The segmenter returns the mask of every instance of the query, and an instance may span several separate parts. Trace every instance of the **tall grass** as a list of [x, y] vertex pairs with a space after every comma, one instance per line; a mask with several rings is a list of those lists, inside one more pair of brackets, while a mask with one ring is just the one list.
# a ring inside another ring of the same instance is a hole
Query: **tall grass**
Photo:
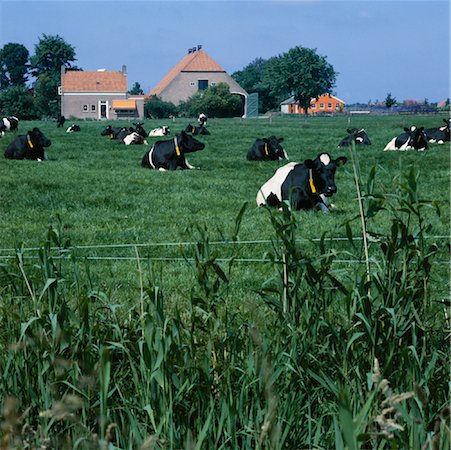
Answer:
[[[316, 250], [298, 238], [305, 218], [284, 204], [281, 211], [265, 210], [272, 235], [271, 270], [256, 290], [260, 302], [252, 312], [230, 296], [230, 285], [236, 274], [235, 260], [243, 250], [238, 237], [248, 209], [241, 207], [230, 233], [222, 233], [233, 245], [227, 262], [219, 262], [221, 251], [211, 245], [212, 228], [202, 223], [188, 229], [194, 244], [181, 252], [193, 280], [182, 303], [172, 303], [164, 286], [164, 266], [145, 265], [138, 259], [134, 275], [139, 282], [131, 305], [118, 303], [92, 278], [90, 265], [71, 247], [61, 220], [50, 226], [36, 262], [24, 258], [23, 249], [17, 247], [15, 260], [1, 266], [0, 341], [0, 386], [1, 416], [0, 448], [8, 448], [235, 449], [354, 449], [363, 448], [444, 449], [450, 446], [448, 382], [450, 325], [443, 306], [432, 294], [437, 247], [424, 239], [434, 223], [429, 212], [440, 213], [434, 204], [421, 198], [418, 188], [418, 172], [412, 167], [400, 180], [391, 195], [374, 190], [377, 169], [371, 170], [366, 186], [361, 185], [363, 214], [369, 238], [370, 273], [360, 264], [338, 269], [333, 261], [343, 256], [360, 260], [364, 251], [353, 236], [360, 233], [359, 215], [343, 224], [343, 233], [350, 239], [350, 250], [342, 250], [324, 233]], [[385, 232], [378, 227], [380, 217], [389, 224]]]

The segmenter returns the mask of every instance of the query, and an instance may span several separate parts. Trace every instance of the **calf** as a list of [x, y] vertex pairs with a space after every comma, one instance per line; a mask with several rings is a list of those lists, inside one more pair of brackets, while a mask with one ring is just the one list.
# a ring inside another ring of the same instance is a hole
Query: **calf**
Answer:
[[14, 131], [18, 129], [18, 125], [19, 121], [17, 117], [13, 116], [9, 116], [11, 117], [8, 117], [1, 119], [0, 124], [3, 124], [4, 128], [4, 131]]
[[32, 130], [28, 131], [27, 135], [19, 135], [9, 144], [4, 153], [5, 158], [10, 159], [17, 159], [21, 160], [24, 159], [41, 161], [47, 159], [44, 150], [45, 147], [49, 147], [51, 145], [51, 141], [37, 128], [33, 128]]
[[193, 126], [190, 124], [189, 123], [185, 129], [185, 132], [190, 133], [191, 133], [194, 135], [210, 135], [210, 133], [205, 126]]
[[417, 128], [415, 125], [410, 128], [404, 128], [405, 132], [394, 138], [388, 143], [384, 149], [384, 151], [391, 150], [398, 150], [402, 151], [407, 150], [415, 150], [422, 151], [428, 148], [427, 138], [423, 127]]
[[208, 120], [207, 116], [203, 113], [200, 113], [198, 120], [199, 126], [206, 126], [207, 120]]
[[149, 136], [152, 137], [161, 137], [170, 134], [170, 130], [169, 126], [161, 126], [159, 127], [154, 129], [149, 132]]
[[287, 164], [276, 171], [273, 177], [268, 180], [260, 189], [256, 198], [257, 205], [261, 206], [266, 205], [274, 207], [280, 207], [283, 202], [287, 200], [295, 210], [306, 210], [318, 208], [325, 212], [329, 211], [326, 201], [326, 197], [330, 197], [338, 191], [334, 180], [336, 168], [342, 166], [347, 162], [347, 158], [343, 156], [333, 160], [328, 153], [321, 153], [314, 160], [308, 159], [301, 163], [292, 162]]
[[80, 126], [76, 124], [74, 124], [70, 126], [66, 131], [67, 133], [78, 132], [80, 131]]
[[285, 159], [289, 159], [287, 154], [283, 148], [280, 144], [283, 140], [283, 138], [276, 138], [275, 136], [271, 136], [268, 138], [262, 138], [264, 139], [257, 138], [250, 149], [247, 154], [247, 160], [252, 161], [264, 161]]
[[206, 145], [183, 131], [175, 136], [174, 139], [157, 141], [147, 153], [143, 156], [141, 164], [143, 167], [161, 170], [161, 171], [181, 169], [194, 169], [195, 167], [191, 166], [186, 159], [185, 154], [203, 150]]
[[356, 145], [371, 145], [371, 142], [364, 128], [359, 130], [356, 128], [351, 129], [347, 129], [348, 135], [344, 138], [342, 140], [338, 145], [338, 147], [343, 147], [350, 146], [353, 140]]
[[450, 141], [450, 129], [451, 119], [443, 119], [446, 125], [441, 127], [433, 128], [428, 128], [424, 130], [428, 142], [442, 144]]

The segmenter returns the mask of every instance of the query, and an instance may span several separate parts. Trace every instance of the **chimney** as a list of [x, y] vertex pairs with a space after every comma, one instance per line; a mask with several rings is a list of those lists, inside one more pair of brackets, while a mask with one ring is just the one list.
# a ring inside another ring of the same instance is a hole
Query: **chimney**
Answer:
[[126, 75], [127, 71], [126, 73], [126, 65], [122, 65], [122, 74]]
[[197, 47], [197, 51], [198, 50], [202, 49], [202, 45], [198, 45]]
[[188, 54], [191, 54], [192, 52], [192, 48], [189, 48], [188, 50]]

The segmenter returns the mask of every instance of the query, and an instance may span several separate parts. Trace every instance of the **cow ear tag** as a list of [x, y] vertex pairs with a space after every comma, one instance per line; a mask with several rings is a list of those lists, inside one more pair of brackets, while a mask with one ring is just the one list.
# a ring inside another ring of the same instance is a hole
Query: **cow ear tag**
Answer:
[[266, 156], [269, 156], [268, 147], [267, 143], [265, 143], [264, 149]]
[[29, 135], [27, 135], [27, 141], [30, 148], [34, 148], [33, 143], [32, 143]]
[[181, 156], [181, 152], [177, 142], [177, 138], [175, 137], [174, 139], [175, 149], [177, 156]]
[[314, 193], [314, 195], [317, 191], [313, 181], [312, 170], [313, 169], [309, 169], [309, 183], [312, 193]]

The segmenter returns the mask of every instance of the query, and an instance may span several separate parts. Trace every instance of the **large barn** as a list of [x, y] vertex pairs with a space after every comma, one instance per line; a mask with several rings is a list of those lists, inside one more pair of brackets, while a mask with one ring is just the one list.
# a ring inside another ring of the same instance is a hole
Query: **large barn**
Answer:
[[184, 56], [150, 92], [148, 96], [156, 95], [164, 101], [170, 102], [176, 105], [183, 101], [187, 100], [200, 90], [204, 90], [211, 86], [221, 83], [226, 83], [230, 88], [231, 93], [239, 94], [247, 98], [248, 94], [231, 76], [227, 74], [226, 70], [209, 56], [200, 46], [188, 49], [188, 53]]
[[124, 118], [128, 119], [144, 117], [144, 96], [129, 95], [126, 67], [122, 66], [122, 71], [111, 71], [103, 70], [91, 71], [69, 70], [63, 66], [61, 70], [61, 85], [60, 89], [61, 101], [61, 115], [81, 119], [107, 119], [111, 120]]

